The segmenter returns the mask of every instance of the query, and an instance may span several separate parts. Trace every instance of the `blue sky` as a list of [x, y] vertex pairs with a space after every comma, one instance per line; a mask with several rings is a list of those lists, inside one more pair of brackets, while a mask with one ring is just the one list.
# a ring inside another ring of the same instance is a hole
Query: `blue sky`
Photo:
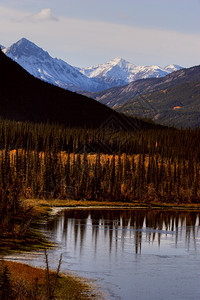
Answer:
[[26, 37], [49, 52], [52, 56], [60, 58], [75, 66], [89, 66], [103, 63], [116, 57], [121, 57], [137, 65], [155, 65], [164, 66], [170, 64], [177, 64], [186, 67], [200, 64], [200, 0], [96, 0], [0, 0], [0, 44], [8, 46], [15, 42], [21, 38]]

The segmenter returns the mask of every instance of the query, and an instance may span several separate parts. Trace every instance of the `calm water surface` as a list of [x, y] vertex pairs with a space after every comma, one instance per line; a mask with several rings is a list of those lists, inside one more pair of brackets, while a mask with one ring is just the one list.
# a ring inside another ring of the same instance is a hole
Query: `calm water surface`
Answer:
[[[62, 271], [72, 270], [81, 276], [96, 279], [101, 289], [106, 292], [108, 299], [119, 299], [160, 300], [175, 299], [196, 300], [200, 298], [200, 213], [196, 212], [146, 210], [92, 209], [72, 209], [61, 211], [49, 219], [42, 229], [51, 239], [57, 243], [58, 247], [49, 252], [49, 259], [51, 268], [56, 268], [61, 253], [63, 254]], [[44, 266], [44, 255], [36, 255], [32, 258], [32, 264], [39, 266]]]

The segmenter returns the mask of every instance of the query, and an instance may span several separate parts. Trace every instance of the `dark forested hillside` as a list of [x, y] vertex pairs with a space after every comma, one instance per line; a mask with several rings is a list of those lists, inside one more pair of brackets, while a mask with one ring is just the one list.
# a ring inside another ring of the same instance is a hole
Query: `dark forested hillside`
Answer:
[[126, 102], [120, 106], [115, 109], [119, 112], [123, 112], [133, 116], [139, 117], [143, 116], [147, 118], [150, 118], [159, 123], [180, 128], [181, 127], [190, 127], [192, 128], [200, 126], [200, 81], [196, 81], [198, 82], [186, 83], [159, 91], [143, 95], [132, 99]]
[[114, 108], [119, 112], [127, 113], [133, 116], [150, 118], [159, 123], [170, 126], [183, 127], [196, 127], [200, 126], [200, 66], [179, 70], [168, 75], [162, 78], [152, 78], [135, 81], [126, 86], [114, 88], [94, 94], [90, 94], [90, 96], [102, 103]]
[[200, 81], [200, 66], [197, 66], [186, 69], [182, 69], [174, 72], [164, 77], [160, 78], [151, 78], [138, 80], [131, 83], [127, 85], [106, 90], [101, 92], [95, 93], [87, 93], [87, 95], [95, 99], [101, 103], [108, 105], [110, 107], [115, 107], [124, 103], [135, 97], [141, 96], [147, 94], [174, 87], [185, 83], [194, 82]]

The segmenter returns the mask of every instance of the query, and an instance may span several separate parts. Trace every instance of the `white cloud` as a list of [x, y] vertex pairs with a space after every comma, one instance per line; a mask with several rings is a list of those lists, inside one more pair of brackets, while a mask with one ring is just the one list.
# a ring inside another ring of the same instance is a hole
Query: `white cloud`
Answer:
[[53, 15], [50, 8], [44, 8], [46, 9], [42, 9], [39, 13], [34, 14], [30, 16], [30, 20], [35, 21], [58, 21], [58, 18]]

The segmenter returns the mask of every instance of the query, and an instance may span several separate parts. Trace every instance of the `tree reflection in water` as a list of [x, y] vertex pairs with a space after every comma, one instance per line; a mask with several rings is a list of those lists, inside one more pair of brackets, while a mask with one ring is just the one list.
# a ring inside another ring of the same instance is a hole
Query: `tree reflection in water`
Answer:
[[165, 235], [171, 234], [175, 237], [174, 241], [176, 246], [184, 231], [185, 235], [185, 240], [189, 248], [190, 243], [194, 242], [194, 250], [196, 246], [196, 233], [199, 229], [200, 223], [200, 213], [193, 211], [158, 210], [147, 210], [143, 209], [139, 210], [113, 209], [69, 209], [61, 212], [56, 216], [52, 217], [48, 222], [45, 229], [49, 232], [56, 233], [65, 244], [67, 244], [67, 236], [73, 234], [74, 236], [74, 247], [77, 248], [78, 241], [79, 243], [81, 252], [84, 243], [87, 229], [88, 226], [92, 226], [92, 242], [94, 246], [94, 251], [96, 252], [100, 229], [104, 231], [104, 239], [109, 241], [109, 248], [110, 254], [114, 246], [115, 248], [116, 252], [120, 242], [123, 250], [124, 247], [125, 239], [128, 237], [134, 240], [135, 253], [141, 253], [142, 249], [142, 240], [151, 243], [158, 242], [158, 246], [160, 246], [162, 236]]

